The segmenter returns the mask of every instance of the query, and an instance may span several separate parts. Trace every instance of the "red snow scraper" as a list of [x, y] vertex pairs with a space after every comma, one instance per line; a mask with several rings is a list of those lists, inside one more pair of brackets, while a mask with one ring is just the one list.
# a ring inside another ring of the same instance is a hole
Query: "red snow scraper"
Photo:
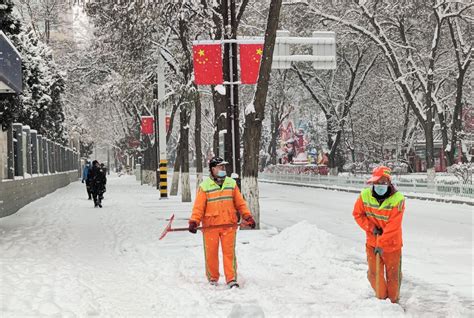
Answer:
[[[174, 219], [174, 214], [170, 217], [169, 222], [163, 231], [159, 239], [160, 240], [164, 238], [167, 234], [169, 232], [188, 231], [189, 229], [188, 227], [182, 228], [172, 228], [171, 226]], [[240, 226], [240, 222], [236, 224], [230, 224], [214, 225], [203, 227], [199, 227], [196, 229], [201, 230], [217, 228], [236, 227]]]

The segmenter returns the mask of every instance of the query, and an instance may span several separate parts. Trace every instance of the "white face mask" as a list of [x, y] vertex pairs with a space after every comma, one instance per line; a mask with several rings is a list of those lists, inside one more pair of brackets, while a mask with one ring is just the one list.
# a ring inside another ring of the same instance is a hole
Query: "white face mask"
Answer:
[[226, 177], [226, 172], [225, 170], [221, 170], [217, 172], [216, 176], [220, 178]]
[[384, 184], [374, 184], [373, 187], [375, 193], [380, 196], [384, 195], [386, 193], [388, 189], [388, 185]]

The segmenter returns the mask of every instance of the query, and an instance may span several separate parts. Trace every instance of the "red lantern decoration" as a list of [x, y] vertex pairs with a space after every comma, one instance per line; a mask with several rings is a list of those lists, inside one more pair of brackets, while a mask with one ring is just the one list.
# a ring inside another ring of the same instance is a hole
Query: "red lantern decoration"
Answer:
[[153, 116], [142, 116], [141, 119], [141, 133], [147, 135], [153, 134], [154, 132], [154, 120]]

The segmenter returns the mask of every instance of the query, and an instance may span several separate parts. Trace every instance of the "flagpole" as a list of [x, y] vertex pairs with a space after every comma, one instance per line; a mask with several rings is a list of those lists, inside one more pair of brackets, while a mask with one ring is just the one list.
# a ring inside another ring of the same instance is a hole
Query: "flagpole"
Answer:
[[233, 69], [233, 50], [232, 43], [230, 43], [229, 54], [229, 65], [230, 81], [231, 79], [230, 86], [230, 91], [231, 113], [231, 120], [232, 142], [232, 159], [233, 169], [232, 173], [236, 173], [236, 155], [235, 132], [235, 123], [234, 119], [235, 115], [234, 94], [234, 84], [233, 80], [234, 76]]

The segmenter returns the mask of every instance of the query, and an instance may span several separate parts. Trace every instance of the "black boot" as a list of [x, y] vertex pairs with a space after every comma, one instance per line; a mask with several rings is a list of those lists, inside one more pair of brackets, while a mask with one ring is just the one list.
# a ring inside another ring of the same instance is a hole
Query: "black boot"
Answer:
[[234, 280], [233, 280], [229, 282], [228, 281], [227, 285], [229, 289], [235, 288], [239, 288], [240, 287], [238, 283]]

